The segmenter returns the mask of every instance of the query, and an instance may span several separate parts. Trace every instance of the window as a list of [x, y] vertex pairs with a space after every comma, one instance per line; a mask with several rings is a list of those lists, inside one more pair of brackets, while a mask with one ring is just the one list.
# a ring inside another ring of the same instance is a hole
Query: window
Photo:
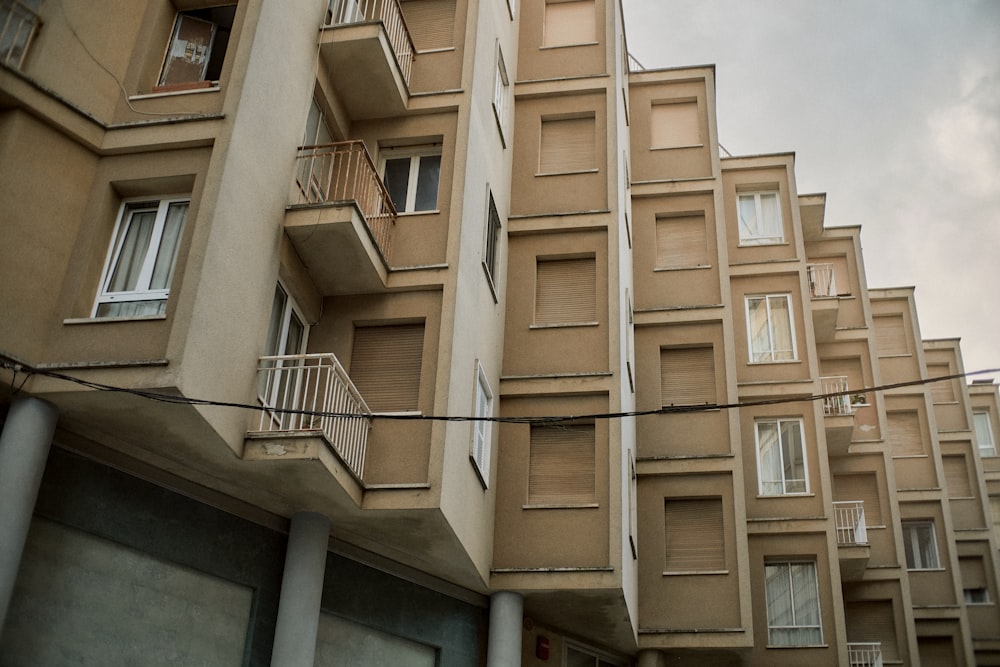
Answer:
[[593, 424], [575, 424], [571, 425], [531, 426], [528, 481], [528, 505], [575, 505], [592, 504], [596, 502], [595, 433]]
[[653, 103], [651, 107], [651, 149], [685, 147], [697, 146], [702, 144], [700, 136], [697, 100], [685, 100], [666, 103]]
[[189, 206], [189, 199], [185, 197], [150, 201], [132, 201], [124, 203], [119, 214], [94, 310], [95, 317], [131, 317], [164, 314], [186, 216]]
[[861, 501], [863, 505], [865, 523], [868, 527], [884, 525], [881, 513], [877, 476], [872, 473], [835, 475], [833, 481], [835, 501]]
[[844, 605], [848, 643], [880, 643], [882, 658], [887, 661], [899, 661], [896, 627], [896, 620], [891, 599], [881, 600], [845, 601]]
[[545, 3], [543, 34], [543, 46], [547, 47], [566, 46], [595, 43], [596, 39], [595, 33], [596, 23], [595, 4], [594, 0], [573, 0], [561, 2], [549, 0]]
[[441, 162], [441, 150], [427, 151], [403, 151], [387, 150], [384, 155], [383, 180], [397, 212], [433, 211], [437, 209], [437, 204]]
[[418, 411], [418, 404], [423, 348], [424, 324], [405, 324], [405, 325], [359, 326], [355, 328], [350, 371], [350, 377], [372, 411]]
[[491, 450], [491, 432], [492, 422], [483, 419], [493, 416], [493, 394], [482, 366], [477, 363], [477, 376], [475, 398], [475, 416], [483, 420], [474, 422], [471, 458], [484, 486], [488, 486], [490, 472]]
[[42, 0], [18, 0], [12, 3], [10, 0], [0, 3], [0, 58], [0, 62], [16, 69], [20, 68], [30, 45], [39, 28], [41, 21], [37, 13]]
[[759, 474], [759, 491], [762, 496], [775, 496], [808, 492], [807, 471], [802, 431], [802, 421], [798, 419], [775, 419], [755, 421]]
[[565, 650], [566, 654], [565, 667], [617, 667], [623, 663], [617, 661], [613, 661], [609, 656], [604, 656], [595, 650], [576, 644], [571, 644], [567, 642]]
[[454, 45], [454, 29], [456, 4], [455, 0], [407, 0], [400, 3], [401, 8], [406, 25], [410, 32], [415, 47], [418, 52], [451, 49]]
[[997, 452], [992, 429], [990, 417], [990, 413], [986, 411], [978, 411], [973, 413], [974, 426], [978, 443], [980, 455], [984, 457], [991, 456], [997, 456]]
[[[930, 384], [932, 403], [952, 403], [956, 402], [954, 387], [954, 379], [931, 381]], [[929, 379], [944, 377], [952, 374], [949, 364], [927, 364], [927, 374]]]
[[504, 138], [508, 101], [509, 81], [504, 60], [502, 51], [498, 42], [497, 46], [496, 67], [494, 86], [494, 92], [492, 105], [502, 141], [506, 148], [506, 143]]
[[918, 570], [925, 569], [939, 569], [939, 562], [933, 521], [902, 521], [902, 527], [904, 547], [908, 569]]
[[921, 424], [918, 411], [891, 411], [887, 413], [888, 438], [892, 455], [897, 456], [920, 455], [924, 453]]
[[593, 171], [597, 169], [596, 146], [596, 122], [594, 114], [585, 116], [541, 118], [539, 174], [560, 174]]
[[561, 325], [596, 323], [596, 258], [569, 259], [538, 259], [536, 267], [535, 325]]
[[712, 404], [716, 402], [716, 382], [713, 347], [707, 346], [692, 348], [664, 348], [660, 350], [661, 406]]
[[665, 499], [665, 530], [666, 572], [725, 571], [725, 552], [722, 501], [718, 496], [706, 498]]
[[496, 208], [494, 198], [490, 191], [488, 199], [487, 222], [485, 233], [486, 237], [485, 242], [483, 265], [486, 271], [489, 282], [494, 291], [494, 299], [496, 299], [495, 291], [498, 247], [501, 224], [500, 218]]
[[791, 295], [746, 296], [749, 349], [752, 363], [767, 363], [781, 361], [797, 360], [794, 330], [792, 326], [791, 303]]
[[275, 287], [265, 347], [265, 356], [260, 363], [261, 371], [258, 376], [258, 396], [279, 429], [289, 429], [302, 422], [302, 416], [293, 413], [269, 412], [274, 409], [301, 409], [302, 405], [297, 401], [298, 393], [294, 388], [301, 376], [301, 362], [295, 359], [275, 358], [302, 354], [305, 350], [308, 330], [304, 319], [287, 293], [280, 284]]
[[909, 351], [904, 320], [901, 314], [873, 316], [873, 323], [875, 331], [876, 347], [879, 356], [909, 355]]
[[219, 80], [234, 21], [236, 6], [232, 5], [180, 12], [176, 17], [167, 52], [157, 87], [184, 87], [197, 82], [215, 82]]
[[777, 192], [745, 193], [738, 195], [738, 221], [740, 244], [745, 245], [757, 245], [781, 243], [784, 239], [779, 200]]
[[973, 489], [971, 484], [965, 456], [961, 454], [941, 456], [946, 484], [947, 498], [967, 498], [974, 497]]
[[[297, 161], [297, 169], [296, 178], [299, 189], [306, 201], [313, 203], [324, 201], [324, 188], [322, 183], [324, 167], [329, 168], [329, 160], [315, 150], [310, 153], [300, 152], [300, 157]], [[314, 97], [310, 105], [302, 141], [302, 147], [319, 146], [333, 143], [333, 136], [327, 125], [325, 115]]]
[[656, 217], [656, 268], [684, 268], [708, 266], [708, 258], [705, 215], [701, 214], [693, 215]]
[[989, 604], [990, 600], [983, 557], [979, 556], [959, 557], [959, 564], [965, 603], [970, 604]]
[[773, 646], [806, 646], [823, 644], [819, 599], [819, 592], [815, 561], [794, 562], [765, 563], [766, 597], [768, 625], [768, 645]]

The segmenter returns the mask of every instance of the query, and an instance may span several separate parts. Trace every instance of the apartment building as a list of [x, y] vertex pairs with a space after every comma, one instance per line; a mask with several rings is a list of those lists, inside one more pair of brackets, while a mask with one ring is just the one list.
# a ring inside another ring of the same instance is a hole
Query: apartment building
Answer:
[[0, 0], [0, 313], [0, 392], [4, 413], [0, 455], [0, 665], [76, 664], [425, 665], [949, 665], [1000, 664], [997, 562], [1000, 557], [1000, 399], [992, 382], [965, 384], [958, 340], [922, 341], [912, 289], [868, 290], [858, 227], [825, 227], [825, 195], [797, 193], [793, 153], [721, 158], [716, 126], [714, 67], [641, 70], [628, 59], [620, 4], [609, 0], [303, 0], [294, 7], [271, 0], [144, 0], [131, 3]]

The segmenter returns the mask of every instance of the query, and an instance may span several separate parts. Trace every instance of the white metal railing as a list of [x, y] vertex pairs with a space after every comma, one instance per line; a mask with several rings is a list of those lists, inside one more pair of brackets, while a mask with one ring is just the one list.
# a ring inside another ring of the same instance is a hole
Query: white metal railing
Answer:
[[833, 264], [829, 263], [817, 263], [807, 265], [810, 293], [813, 298], [832, 297], [837, 296], [837, 292], [834, 275]]
[[258, 384], [259, 398], [265, 408], [257, 419], [253, 433], [288, 433], [312, 431], [321, 431], [332, 446], [335, 452], [360, 481], [363, 473], [368, 433], [372, 423], [368, 416], [336, 417], [318, 413], [337, 413], [357, 415], [370, 415], [371, 411], [334, 354], [303, 354], [294, 355], [260, 357], [258, 371]]
[[860, 545], [868, 543], [863, 501], [834, 501], [833, 505], [838, 545]]
[[647, 68], [641, 64], [631, 53], [627, 53], [627, 60], [629, 68], [629, 71], [643, 71]]
[[13, 68], [20, 69], [29, 48], [41, 25], [40, 17], [29, 7], [18, 0], [0, 0], [0, 62]]
[[398, 216], [390, 196], [375, 167], [374, 163], [363, 142], [358, 140], [328, 144], [300, 147], [297, 166], [298, 194], [297, 204], [335, 203], [352, 201], [356, 203], [383, 258], [389, 262], [391, 230]]
[[[850, 394], [843, 393], [842, 394], [833, 396], [826, 396], [823, 400], [824, 410], [824, 414], [828, 416], [837, 415], [848, 415], [853, 414], [853, 409]], [[822, 394], [834, 394], [848, 391], [848, 378], [845, 376], [829, 376], [821, 378], [821, 388]]]
[[881, 647], [881, 642], [868, 643], [848, 642], [847, 645], [848, 656], [850, 667], [883, 667]]
[[405, 82], [409, 84], [415, 50], [411, 35], [406, 25], [398, 0], [330, 0], [325, 26], [333, 26], [361, 22], [378, 21], [382, 23]]

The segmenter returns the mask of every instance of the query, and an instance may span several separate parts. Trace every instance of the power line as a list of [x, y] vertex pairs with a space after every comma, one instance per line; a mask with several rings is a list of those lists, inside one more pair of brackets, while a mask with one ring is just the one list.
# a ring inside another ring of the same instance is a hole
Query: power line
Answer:
[[[693, 405], [672, 405], [649, 410], [569, 415], [499, 417], [427, 415], [415, 413], [367, 413], [333, 412], [284, 408], [272, 408], [260, 405], [202, 399], [104, 384], [53, 371], [37, 369], [23, 363], [5, 359], [0, 362], [0, 367], [14, 371], [14, 378], [18, 372], [61, 380], [99, 391], [122, 393], [160, 402], [196, 406], [226, 407], [279, 414], [345, 419], [365, 418], [403, 421], [488, 422], [525, 424], [557, 424], [578, 421], [605, 420], [656, 415], [693, 413], [772, 405], [808, 402], [872, 392], [879, 392], [990, 373], [1000, 373], [1000, 368], [988, 369], [834, 392], [726, 403], [709, 403]], [[26, 377], [17, 388], [23, 387]]]

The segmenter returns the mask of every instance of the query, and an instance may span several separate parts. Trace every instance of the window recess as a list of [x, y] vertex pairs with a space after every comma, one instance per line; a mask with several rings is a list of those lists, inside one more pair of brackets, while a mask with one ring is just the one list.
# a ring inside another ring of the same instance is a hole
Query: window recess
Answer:
[[129, 201], [122, 205], [115, 228], [93, 313], [95, 317], [121, 318], [164, 314], [177, 256], [190, 201], [188, 197], [157, 200]]
[[202, 82], [208, 85], [219, 80], [233, 27], [236, 5], [178, 12], [175, 20], [157, 87], [158, 90], [180, 89], [195, 87]]

